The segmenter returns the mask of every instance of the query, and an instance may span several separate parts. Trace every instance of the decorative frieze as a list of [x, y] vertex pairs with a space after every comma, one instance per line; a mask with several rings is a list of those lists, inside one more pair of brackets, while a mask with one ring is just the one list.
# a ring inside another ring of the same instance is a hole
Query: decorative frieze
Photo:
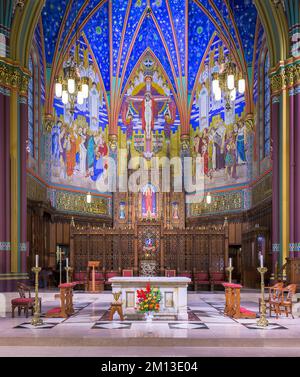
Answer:
[[244, 209], [244, 193], [241, 189], [241, 191], [237, 191], [233, 192], [217, 194], [212, 196], [212, 201], [209, 205], [204, 199], [202, 202], [190, 204], [188, 216], [197, 216], [214, 214], [233, 211], [239, 211]]
[[38, 180], [31, 176], [32, 175], [27, 174], [27, 198], [31, 200], [43, 202], [47, 201], [47, 189], [45, 185], [44, 185]]
[[9, 89], [17, 89], [20, 95], [27, 97], [28, 93], [28, 85], [30, 76], [30, 72], [22, 68], [11, 63], [6, 60], [5, 61], [0, 59], [0, 86]]
[[278, 243], [273, 243], [272, 246], [272, 252], [280, 252], [280, 244]]
[[252, 205], [255, 206], [270, 197], [271, 197], [272, 193], [272, 176], [273, 175], [269, 174], [266, 176], [257, 183], [252, 189]]
[[300, 84], [300, 62], [298, 61], [293, 63], [292, 63], [280, 68], [279, 73], [278, 70], [275, 74], [271, 75], [271, 91], [272, 95], [278, 94], [280, 92], [284, 89], [287, 88], [291, 88], [296, 85]]
[[56, 208], [61, 211], [81, 213], [96, 215], [109, 216], [110, 214], [109, 198], [93, 196], [91, 203], [87, 203], [86, 199], [86, 195], [78, 194], [62, 191], [56, 191]]

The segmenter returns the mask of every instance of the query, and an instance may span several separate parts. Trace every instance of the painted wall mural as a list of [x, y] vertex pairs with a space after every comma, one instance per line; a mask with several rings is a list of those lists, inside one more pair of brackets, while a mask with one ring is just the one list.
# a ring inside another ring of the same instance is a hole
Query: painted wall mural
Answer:
[[[84, 38], [81, 39], [76, 51], [71, 50], [69, 55], [63, 64], [63, 68], [67, 66], [75, 60], [80, 62], [78, 68], [82, 77], [89, 77], [89, 96], [82, 105], [76, 104], [74, 113], [70, 108], [70, 104], [64, 105], [60, 99], [55, 99], [54, 103], [56, 119], [56, 123], [52, 129], [51, 138], [51, 181], [58, 184], [78, 186], [84, 188], [96, 189], [96, 182], [98, 178], [107, 173], [108, 141], [108, 117], [105, 97], [100, 75], [97, 69], [97, 64], [93, 61]], [[73, 56], [76, 52], [78, 55], [77, 59]]]
[[[131, 157], [142, 156], [146, 158], [168, 156], [180, 156], [181, 127], [190, 126], [190, 154], [204, 157], [205, 190], [223, 192], [217, 203], [230, 203], [230, 190], [241, 190], [242, 199], [234, 208], [226, 205], [227, 210], [241, 210], [251, 204], [246, 187], [268, 167], [269, 158], [260, 158], [263, 134], [259, 124], [265, 119], [260, 111], [261, 88], [258, 83], [262, 69], [260, 62], [260, 49], [263, 44], [263, 29], [257, 27], [257, 16], [255, 7], [250, 0], [232, 0], [225, 2], [221, 0], [171, 0], [97, 1], [46, 0], [39, 29], [35, 33], [39, 52], [46, 54], [38, 58], [42, 77], [41, 97], [44, 102], [46, 80], [61, 57], [72, 44], [71, 40], [77, 32], [81, 33], [78, 48], [65, 56], [62, 71], [78, 53], [80, 73], [90, 78], [90, 95], [81, 106], [76, 105], [74, 113], [58, 99], [54, 99], [54, 109], [55, 123], [49, 135], [40, 128], [39, 153], [39, 167], [34, 172], [58, 190], [96, 190], [96, 179], [107, 176], [107, 156], [116, 156], [119, 148], [126, 148]], [[239, 63], [249, 74], [249, 86], [253, 85], [255, 109], [257, 115], [254, 128], [249, 122], [245, 122], [246, 112], [245, 96], [238, 94], [234, 101], [216, 101], [212, 93], [212, 73], [221, 71], [223, 62], [228, 60], [228, 40], [238, 49]], [[108, 147], [109, 120], [118, 118], [118, 148], [114, 152]], [[145, 201], [145, 214], [154, 213], [155, 202]], [[119, 217], [124, 220], [127, 203], [119, 202]], [[174, 220], [178, 220], [178, 202], [172, 202], [172, 215]], [[199, 217], [207, 211], [193, 209], [189, 205], [188, 213]], [[211, 206], [212, 213], [219, 209]]]
[[[123, 145], [128, 146], [131, 157], [138, 156], [142, 156], [148, 159], [155, 156], [170, 155], [170, 139], [174, 138], [179, 126], [180, 122], [174, 97], [170, 87], [169, 81], [159, 63], [149, 49], [143, 56], [137, 68], [133, 71], [126, 88], [125, 94], [123, 100], [119, 121], [119, 125], [122, 131]], [[179, 153], [179, 143], [173, 142], [173, 151], [177, 148], [177, 156]]]
[[221, 72], [224, 64], [229, 58], [229, 51], [217, 35], [212, 40], [209, 51], [201, 66], [197, 82], [195, 88], [195, 92], [191, 110], [191, 126], [192, 144], [193, 155], [203, 157], [205, 180], [205, 189], [214, 188], [245, 183], [251, 178], [249, 175], [249, 167], [252, 163], [251, 145], [253, 138], [254, 130], [249, 128], [244, 120], [245, 112], [245, 101], [244, 94], [237, 93], [236, 100], [226, 100], [223, 95], [220, 101], [215, 100], [212, 90], [212, 74]]

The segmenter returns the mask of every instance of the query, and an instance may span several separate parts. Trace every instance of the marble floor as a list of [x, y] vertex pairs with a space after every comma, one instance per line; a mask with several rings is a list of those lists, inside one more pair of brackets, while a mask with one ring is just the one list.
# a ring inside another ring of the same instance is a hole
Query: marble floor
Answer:
[[[205, 357], [216, 356], [300, 356], [300, 317], [291, 318], [282, 316], [278, 320], [274, 317], [268, 318], [270, 325], [266, 328], [257, 328], [255, 319], [245, 319], [235, 320], [224, 316], [224, 292], [214, 292], [188, 293], [189, 321], [154, 321], [150, 323], [143, 321], [115, 320], [111, 322], [107, 320], [107, 312], [112, 298], [110, 292], [94, 294], [75, 292], [74, 297], [75, 314], [67, 319], [58, 319], [43, 318], [45, 325], [35, 328], [25, 316], [11, 318], [11, 313], [5, 311], [0, 314], [0, 356], [201, 356]], [[246, 291], [241, 296], [242, 306], [257, 313], [259, 291]], [[55, 292], [43, 292], [42, 296], [43, 304], [42, 313], [59, 304], [54, 299]]]

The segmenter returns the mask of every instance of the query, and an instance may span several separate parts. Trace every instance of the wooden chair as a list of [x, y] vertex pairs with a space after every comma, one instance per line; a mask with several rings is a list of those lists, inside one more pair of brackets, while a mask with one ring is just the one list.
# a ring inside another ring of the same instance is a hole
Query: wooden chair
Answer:
[[[279, 282], [273, 285], [274, 286], [265, 287], [265, 289], [268, 289], [268, 296], [264, 298], [264, 299], [266, 306], [267, 310], [269, 307], [271, 298], [274, 297], [276, 297], [276, 292], [278, 289], [279, 288], [283, 288], [284, 283], [283, 282]], [[259, 298], [259, 314], [261, 311], [261, 298]]]
[[165, 272], [165, 277], [175, 277], [176, 275], [176, 270], [166, 269]]
[[[27, 319], [29, 310], [31, 310], [33, 316], [34, 312], [34, 309], [35, 299], [31, 297], [31, 292], [29, 287], [22, 283], [18, 283], [17, 285], [17, 289], [19, 293], [20, 297], [21, 298], [16, 298], [11, 300], [12, 310], [12, 318], [14, 318], [14, 314], [15, 308], [18, 308], [18, 313], [19, 317], [23, 308], [25, 315]], [[41, 298], [39, 298], [39, 299], [40, 313], [41, 311]], [[25, 296], [27, 295], [28, 297]]]
[[282, 289], [282, 293], [281, 300], [278, 305], [278, 314], [285, 313], [287, 318], [290, 313], [291, 315], [294, 320], [294, 317], [292, 311], [292, 301], [293, 297], [295, 294], [297, 289], [297, 285], [295, 284], [291, 284], [284, 288]]

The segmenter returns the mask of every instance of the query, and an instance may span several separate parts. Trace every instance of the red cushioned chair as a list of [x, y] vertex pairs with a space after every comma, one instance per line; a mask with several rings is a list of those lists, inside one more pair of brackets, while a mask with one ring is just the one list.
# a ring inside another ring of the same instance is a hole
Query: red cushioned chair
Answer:
[[110, 284], [109, 279], [116, 276], [120, 276], [119, 272], [117, 271], [110, 271], [105, 273], [105, 286], [111, 289], [111, 282]]
[[125, 277], [132, 277], [133, 275], [133, 269], [123, 269], [122, 272], [122, 276]]
[[[31, 297], [31, 292], [29, 287], [24, 284], [20, 283], [17, 284], [17, 289], [19, 293], [20, 297], [21, 298], [16, 298], [11, 300], [12, 310], [12, 316], [14, 319], [14, 314], [15, 308], [18, 308], [18, 314], [20, 317], [22, 309], [24, 310], [24, 315], [25, 313], [26, 318], [28, 318], [28, 311], [31, 310], [33, 316], [34, 312], [34, 309], [35, 299]], [[39, 298], [39, 299], [40, 313], [41, 311], [41, 298]], [[25, 297], [27, 293], [28, 297]]]
[[197, 291], [199, 285], [205, 285], [210, 286], [209, 272], [194, 272], [194, 290]]
[[222, 285], [224, 283], [225, 279], [224, 272], [210, 272], [210, 276], [211, 290], [212, 291], [214, 290], [214, 286], [217, 285]]
[[180, 273], [179, 271], [177, 276], [182, 277], [186, 277], [191, 279], [191, 281], [192, 282], [188, 283], [188, 287], [191, 287], [193, 283], [193, 279], [192, 272], [188, 271], [181, 271]]
[[87, 272], [85, 271], [77, 271], [79, 272], [75, 272], [74, 275], [73, 279], [77, 284], [79, 286], [83, 287], [84, 290], [87, 284]]
[[176, 275], [176, 270], [171, 270], [167, 269], [166, 271], [165, 269], [165, 276], [168, 277], [175, 277]]

